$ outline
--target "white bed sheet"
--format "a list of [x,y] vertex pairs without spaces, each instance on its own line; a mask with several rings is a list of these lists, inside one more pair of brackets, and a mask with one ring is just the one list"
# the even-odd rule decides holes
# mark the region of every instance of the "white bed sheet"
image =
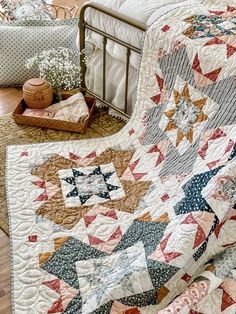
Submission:
[[[106,73],[107,77],[106,82],[106,99],[111,102],[120,109],[124,109],[124,103],[125,97],[124,93],[125,87],[125,65],[122,61],[118,60],[107,54],[107,62],[106,67],[107,71]],[[102,98],[103,84],[103,68],[102,49],[97,48],[93,56],[87,69],[86,76],[86,84],[88,88],[97,94]],[[131,66],[129,72],[128,104],[128,113],[131,114],[136,101],[136,92],[138,76],[138,70]],[[109,108],[109,113],[114,116],[124,119],[124,117],[114,110]],[[102,105],[102,103],[99,104]]]

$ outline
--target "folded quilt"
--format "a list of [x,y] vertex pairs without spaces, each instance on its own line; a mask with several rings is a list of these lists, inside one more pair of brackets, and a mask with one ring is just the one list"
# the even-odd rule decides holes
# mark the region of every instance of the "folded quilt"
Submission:
[[87,119],[89,115],[89,110],[83,95],[81,92],[79,92],[65,100],[61,101],[58,103],[54,104],[47,108],[47,110],[53,113],[54,113],[53,119],[68,121],[73,122],[81,122]]
[[204,4],[185,7],[178,7],[163,15],[150,27],[146,35],[141,65],[135,110],[128,124],[118,134],[102,139],[12,146],[8,147],[6,178],[12,245],[13,314],[35,313],[96,314],[155,314],[165,310],[170,313],[232,314],[236,308],[235,282],[233,278],[218,278],[212,258],[236,243],[235,177],[236,165],[236,111],[235,106],[236,92],[235,85],[236,63],[236,5],[230,0],[220,2],[208,1]]

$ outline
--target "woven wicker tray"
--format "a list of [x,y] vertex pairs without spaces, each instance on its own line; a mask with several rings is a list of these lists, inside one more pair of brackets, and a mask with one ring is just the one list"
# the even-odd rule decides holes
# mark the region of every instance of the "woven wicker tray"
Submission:
[[[96,105],[96,99],[92,97],[86,96],[85,95],[85,100],[88,106],[89,110],[89,116],[85,121],[76,123],[67,121],[59,120],[48,118],[37,117],[27,116],[23,115],[23,113],[27,107],[23,99],[19,102],[12,115],[14,119],[17,124],[24,124],[41,127],[54,129],[67,131],[80,133],[84,133],[92,117],[92,115]],[[67,99],[72,95],[64,94],[63,95],[63,99]]]

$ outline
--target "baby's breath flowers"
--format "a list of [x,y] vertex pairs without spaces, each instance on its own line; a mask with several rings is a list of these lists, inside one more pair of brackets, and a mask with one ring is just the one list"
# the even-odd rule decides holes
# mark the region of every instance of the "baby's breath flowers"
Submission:
[[[80,71],[81,73],[80,60],[80,53],[71,50],[63,47],[60,47],[56,49],[47,50],[40,52],[30,59],[26,60],[25,65],[28,69],[36,68],[39,73],[39,77],[44,79],[48,81],[57,93],[59,100],[61,100],[61,91],[64,89],[71,89],[75,88],[79,86],[81,82],[81,78]],[[83,63],[87,61],[89,57],[87,51],[82,52],[87,55]]]

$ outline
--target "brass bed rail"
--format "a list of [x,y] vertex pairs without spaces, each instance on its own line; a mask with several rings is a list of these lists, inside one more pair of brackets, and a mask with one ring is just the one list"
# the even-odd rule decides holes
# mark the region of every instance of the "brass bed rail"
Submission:
[[[80,32],[81,72],[81,86],[82,90],[95,97],[102,102],[108,106],[112,108],[126,117],[129,118],[127,111],[128,107],[128,99],[129,77],[130,59],[131,51],[141,54],[142,50],[139,48],[131,45],[89,24],[85,20],[85,14],[87,9],[91,8],[102,13],[120,21],[144,32],[148,29],[146,25],[121,14],[97,4],[88,2],[83,5],[80,12],[80,21],[79,26]],[[126,55],[127,53],[125,69],[126,67],[124,102],[124,111],[106,100],[106,48],[108,39],[126,48],[127,50]],[[85,81],[86,67],[84,60],[85,56],[84,52],[86,48],[86,30],[89,30],[103,36],[103,68],[102,97],[98,95],[94,92],[88,89],[87,89]]]

